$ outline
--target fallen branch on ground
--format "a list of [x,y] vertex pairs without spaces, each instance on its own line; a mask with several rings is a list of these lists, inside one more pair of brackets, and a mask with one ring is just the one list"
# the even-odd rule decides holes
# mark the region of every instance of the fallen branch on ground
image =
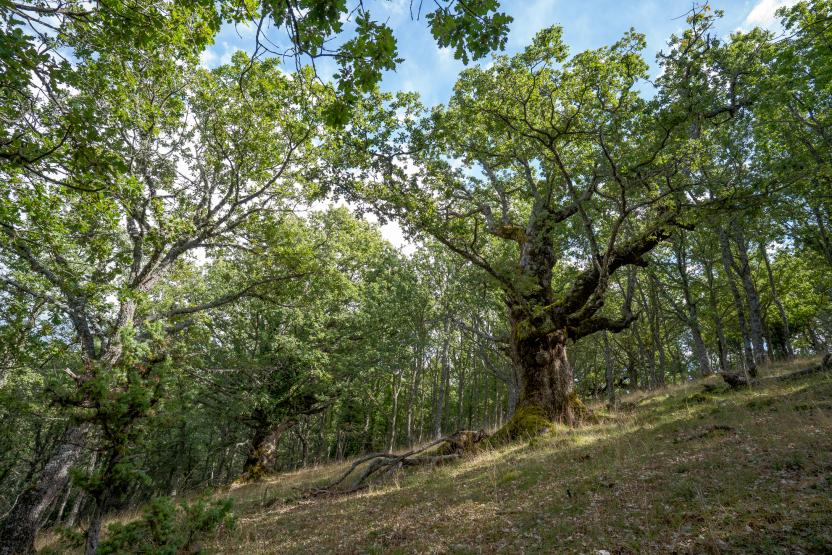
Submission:
[[[329,494],[350,494],[368,487],[367,481],[373,476],[386,472],[390,474],[401,468],[424,465],[434,466],[458,459],[476,444],[489,436],[484,431],[470,431],[466,430],[441,438],[423,446],[398,455],[390,453],[372,453],[359,458],[336,480],[323,488],[317,488],[310,492],[309,496],[315,496]],[[363,464],[367,465],[352,483],[351,487],[344,489],[336,489]],[[426,451],[443,444],[447,444],[446,448],[436,455],[423,455]]]
[[788,374],[761,379],[752,379],[743,374],[731,373],[724,372],[720,374],[724,381],[733,389],[768,382],[786,381],[799,378],[821,372],[832,371],[832,352],[827,352],[820,363]]

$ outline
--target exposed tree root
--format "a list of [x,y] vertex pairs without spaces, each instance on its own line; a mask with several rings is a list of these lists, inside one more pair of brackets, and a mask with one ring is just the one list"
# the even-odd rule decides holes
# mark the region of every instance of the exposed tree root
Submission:
[[[459,459],[465,454],[476,450],[478,444],[489,436],[484,431],[470,431],[464,430],[442,438],[421,447],[399,455],[390,453],[372,453],[357,459],[337,480],[322,488],[316,488],[310,492],[309,496],[355,493],[368,487],[368,482],[371,477],[383,474],[391,474],[401,468],[426,465],[434,466]],[[366,465],[347,488],[339,488],[349,477],[355,473],[362,465]],[[437,448],[433,454],[424,454],[433,448]]]

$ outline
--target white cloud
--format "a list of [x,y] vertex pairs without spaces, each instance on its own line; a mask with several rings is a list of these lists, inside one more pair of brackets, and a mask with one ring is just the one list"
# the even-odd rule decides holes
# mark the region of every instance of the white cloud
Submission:
[[220,61],[219,59],[221,65],[229,64],[234,53],[243,49],[236,46],[233,46],[226,42],[223,42],[224,53],[220,57]]
[[395,247],[401,251],[404,255],[409,256],[416,250],[416,245],[405,237],[404,233],[400,225],[396,222],[390,222],[380,227],[381,236]]
[[206,68],[210,68],[214,66],[218,60],[218,56],[210,49],[205,49],[200,54],[200,65]]
[[510,45],[519,48],[524,48],[530,43],[537,32],[559,20],[563,16],[557,12],[565,7],[559,5],[558,0],[532,0],[519,3],[519,8],[513,13],[514,19],[509,36]]
[[759,0],[754,6],[744,20],[741,29],[750,29],[755,27],[759,27],[771,29],[779,26],[779,20],[776,14],[777,10],[782,7],[792,6],[797,3],[797,0]]

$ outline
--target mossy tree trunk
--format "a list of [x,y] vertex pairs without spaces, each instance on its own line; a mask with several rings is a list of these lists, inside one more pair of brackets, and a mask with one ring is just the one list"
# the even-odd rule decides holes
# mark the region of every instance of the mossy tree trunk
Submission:
[[273,470],[278,443],[284,434],[296,425],[296,421],[292,419],[287,419],[273,426],[263,425],[256,428],[243,468],[243,480],[257,480],[268,472]]
[[573,408],[573,402],[575,398],[573,372],[568,360],[566,350],[566,334],[564,330],[542,335],[525,336],[513,325],[512,342],[512,357],[518,369],[520,390],[517,409],[532,409],[545,415],[547,419],[571,425],[577,423]]

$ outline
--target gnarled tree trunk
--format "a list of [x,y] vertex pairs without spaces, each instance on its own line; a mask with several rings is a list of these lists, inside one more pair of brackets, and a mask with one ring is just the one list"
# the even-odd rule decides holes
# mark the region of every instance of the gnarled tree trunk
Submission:
[[533,413],[541,415],[550,420],[571,425],[578,421],[575,407],[577,400],[574,391],[574,383],[573,372],[568,360],[566,350],[567,335],[565,331],[550,333],[542,335],[523,333],[522,325],[512,320],[511,353],[517,368],[519,382],[519,396],[516,413],[523,415]]
[[283,434],[295,426],[296,420],[288,419],[272,427],[262,426],[256,428],[243,468],[243,478],[247,480],[257,480],[274,467],[277,446]]

